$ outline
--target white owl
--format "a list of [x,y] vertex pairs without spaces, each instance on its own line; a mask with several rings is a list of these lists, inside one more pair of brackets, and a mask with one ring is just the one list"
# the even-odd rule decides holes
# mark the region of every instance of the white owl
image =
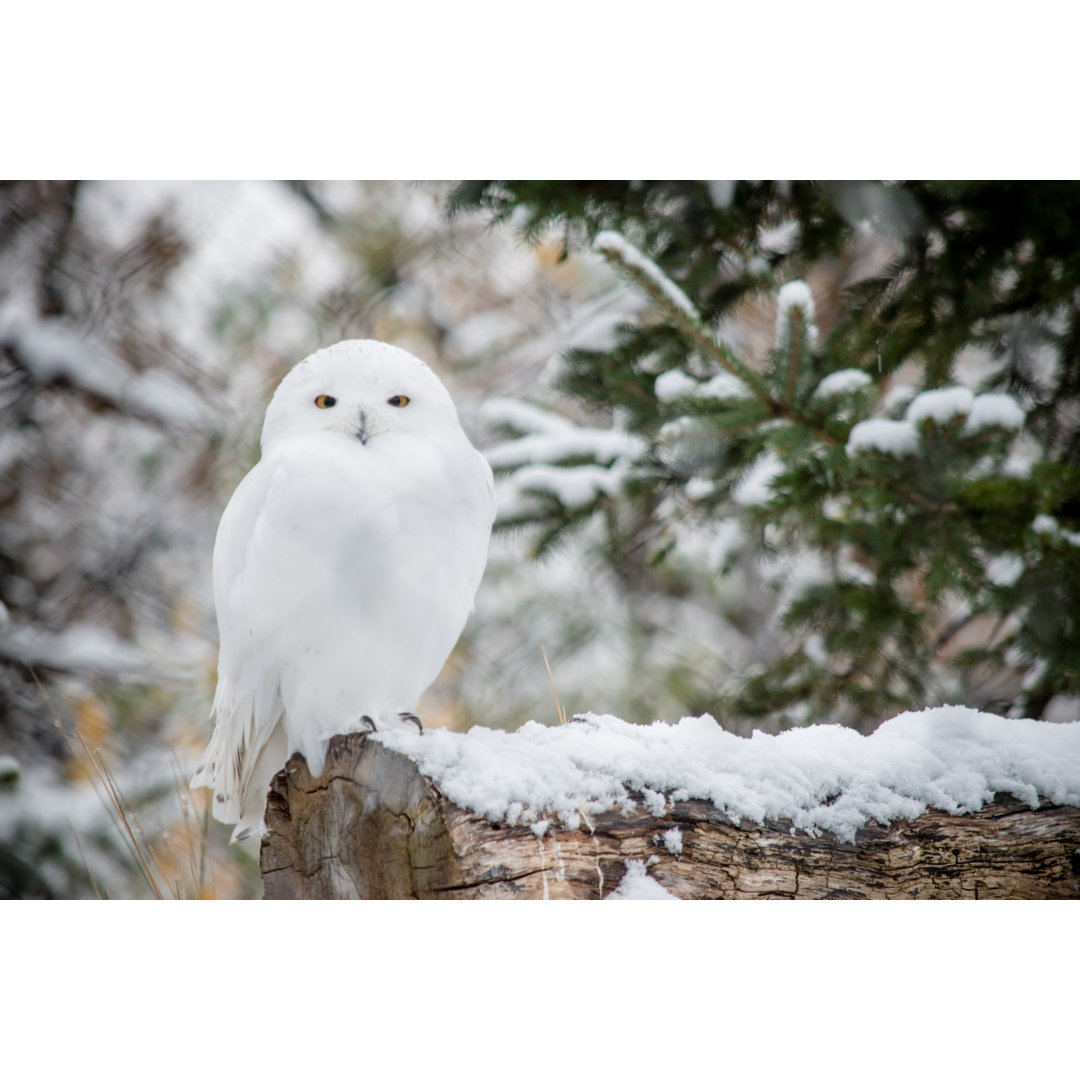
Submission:
[[213,817],[236,825],[233,841],[261,828],[268,784],[294,751],[302,752],[313,775],[320,775],[330,735],[411,720],[419,698],[439,673],[463,629],[484,569],[496,504],[491,469],[463,432],[448,391],[425,364],[400,348],[359,339],[324,348],[297,364],[281,382],[267,409],[261,437],[262,458],[239,485],[223,513],[214,548],[213,582],[220,641],[218,683],[212,711],[217,724],[192,784],[214,788]]

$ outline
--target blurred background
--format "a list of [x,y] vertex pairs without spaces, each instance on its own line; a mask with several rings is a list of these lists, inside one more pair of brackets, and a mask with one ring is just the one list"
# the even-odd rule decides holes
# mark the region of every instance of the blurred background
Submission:
[[209,735],[217,651],[209,565],[218,518],[238,481],[255,462],[264,407],[281,376],[309,352],[345,338],[372,337],[406,348],[434,367],[454,396],[465,428],[497,470],[501,514],[474,617],[420,711],[428,727],[558,723],[543,645],[562,707],[648,722],[707,712],[739,735],[812,722],[847,723],[866,733],[899,710],[950,701],[1058,722],[1079,717],[1080,369],[1079,185],[813,184],[798,182],[26,182],[0,183],[0,897],[259,897],[257,840],[234,846],[186,782]]

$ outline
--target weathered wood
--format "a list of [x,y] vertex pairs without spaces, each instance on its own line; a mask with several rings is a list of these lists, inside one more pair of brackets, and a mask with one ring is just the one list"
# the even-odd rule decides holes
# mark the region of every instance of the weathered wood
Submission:
[[[529,826],[495,826],[449,802],[410,760],[359,734],[332,738],[323,775],[313,780],[302,757],[296,754],[274,780],[268,800],[261,863],[266,898],[271,899],[588,899],[607,897],[626,873],[627,861],[657,859],[648,873],[674,896],[690,899],[782,898],[795,899],[860,898],[1080,898],[1080,808],[1046,805],[1034,809],[1003,795],[977,813],[955,816],[933,809],[913,821],[867,826],[852,844],[792,831],[786,822],[734,825],[708,802],[681,802],[658,819],[643,808],[627,817],[617,811],[592,817],[576,830],[554,825],[539,839]],[[669,855],[659,836],[675,825],[681,830],[681,856]]]

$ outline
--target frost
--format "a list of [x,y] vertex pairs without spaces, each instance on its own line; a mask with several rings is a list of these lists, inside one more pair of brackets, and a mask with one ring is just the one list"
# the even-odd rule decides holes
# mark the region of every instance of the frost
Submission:
[[618,887],[604,899],[617,901],[634,900],[680,900],[675,896],[662,887],[656,880],[648,876],[645,862],[641,860],[626,860],[627,871]]
[[849,395],[853,394],[872,383],[871,376],[858,369],[844,369],[832,373],[821,380],[813,395],[816,398],[830,398]]
[[905,418],[909,423],[917,425],[928,419],[939,425],[944,425],[957,416],[967,416],[971,413],[975,399],[971,391],[963,387],[950,387],[941,389],[925,391],[917,395],[907,407]]
[[965,430],[971,432],[979,431],[989,427],[998,427],[1010,430],[1018,430],[1024,425],[1025,413],[1013,396],[1004,393],[980,394],[974,400],[965,425]]
[[875,418],[862,421],[852,427],[846,447],[849,456],[868,451],[875,451],[899,457],[912,455],[918,452],[919,442],[914,426],[907,420],[893,420],[882,418]]
[[960,706],[945,706],[893,717],[868,737],[840,725],[815,725],[771,735],[756,730],[748,740],[725,731],[710,716],[688,717],[674,724],[631,725],[611,716],[586,714],[571,724],[549,727],[531,721],[513,734],[477,726],[464,734],[433,728],[421,739],[401,730],[371,736],[407,756],[455,803],[494,822],[557,818],[572,828],[580,816],[612,811],[639,812],[645,791],[666,792],[670,804],[692,798],[708,801],[733,822],[783,819],[803,831],[827,831],[848,842],[865,823],[912,819],[932,807],[956,814],[978,810],[1002,792],[1035,807],[1041,797],[1062,805],[1080,806],[1080,724],[1048,724],[1026,719],[1009,719]]

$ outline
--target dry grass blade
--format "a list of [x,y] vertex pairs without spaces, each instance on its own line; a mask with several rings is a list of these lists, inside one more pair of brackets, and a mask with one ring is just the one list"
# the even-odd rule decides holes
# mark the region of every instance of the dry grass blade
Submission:
[[544,646],[541,644],[541,650],[554,698],[557,715],[561,725],[566,725],[566,711],[560,704],[551,669]]
[[114,781],[107,768],[80,732],[76,730],[75,734],[94,770],[106,791],[123,827],[126,832],[137,860],[150,887],[157,899],[164,899],[164,895],[151,870],[149,863],[135,834],[128,814],[125,809]]
[[[158,899],[165,898],[151,870],[148,862],[137,839],[114,782],[105,765],[99,759],[82,734],[76,729],[75,734],[86,756],[105,790],[122,826],[122,835],[126,834],[129,846],[154,896]],[[54,722],[68,746],[74,754],[75,749],[58,713],[42,683],[33,668],[26,665],[47,707],[54,718]]]
[[86,858],[81,842],[75,829],[69,818],[68,820],[68,826],[79,853],[83,866],[97,899],[101,900],[105,898],[102,893]]

